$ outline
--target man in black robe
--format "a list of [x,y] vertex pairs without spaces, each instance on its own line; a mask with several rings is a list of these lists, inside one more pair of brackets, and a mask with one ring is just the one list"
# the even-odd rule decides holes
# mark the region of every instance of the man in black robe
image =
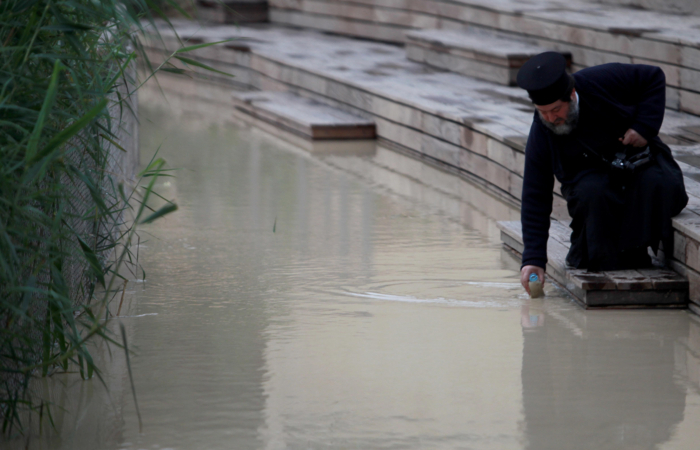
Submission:
[[[612,63],[588,68],[571,75],[566,72],[566,59],[559,53],[547,52],[531,58],[518,73],[518,85],[527,90],[536,109],[526,148],[521,217],[524,243],[521,273],[521,282],[527,291],[529,275],[534,272],[543,281],[547,258],[547,244],[552,206],[554,176],[560,181],[572,223],[571,247],[566,261],[569,266],[593,271],[630,269],[651,266],[648,247],[655,252],[662,240],[665,248],[672,248],[673,231],[670,218],[679,213],[688,202],[681,172],[669,149],[658,137],[665,110],[665,77],[660,67]],[[649,161],[633,169],[619,169],[620,155],[633,160],[637,154],[651,154]]]

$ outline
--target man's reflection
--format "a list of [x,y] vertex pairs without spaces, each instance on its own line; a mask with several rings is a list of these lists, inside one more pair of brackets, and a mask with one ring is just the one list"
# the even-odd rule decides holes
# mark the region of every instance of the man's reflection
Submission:
[[525,430],[529,450],[558,449],[652,449],[669,439],[674,426],[682,420],[685,406],[685,390],[674,381],[674,344],[688,335],[688,317],[680,311],[584,311],[573,306],[549,301],[531,300],[522,307],[521,317],[524,339],[522,375]]

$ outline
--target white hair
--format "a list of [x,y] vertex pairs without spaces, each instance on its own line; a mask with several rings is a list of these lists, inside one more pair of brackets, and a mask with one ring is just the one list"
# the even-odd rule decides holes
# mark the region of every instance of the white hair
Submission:
[[537,111],[543,124],[554,133],[558,135],[568,135],[575,129],[579,118],[579,106],[576,99],[572,99],[569,105],[569,110],[564,123],[557,125],[547,121],[543,116],[539,109]]

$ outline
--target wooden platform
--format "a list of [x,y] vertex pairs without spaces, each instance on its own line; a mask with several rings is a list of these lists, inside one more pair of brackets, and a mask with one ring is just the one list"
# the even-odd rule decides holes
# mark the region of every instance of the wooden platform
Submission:
[[[443,69],[508,86],[515,86],[517,73],[521,66],[530,58],[549,49],[520,40],[510,39],[482,32],[475,32],[456,30],[432,29],[406,32],[406,52],[408,59]],[[568,62],[571,67],[571,53],[563,52]]]
[[[569,237],[571,230],[560,222],[553,220],[550,229],[550,237],[548,243],[548,254],[547,275],[572,294],[583,307],[590,308],[621,307],[650,308],[660,307],[669,308],[687,308],[689,284],[688,280],[672,270],[658,269],[644,269],[619,271],[591,272],[575,269],[567,269],[565,261],[570,245]],[[521,225],[519,221],[498,222],[503,243],[520,258],[523,248]]]
[[223,24],[249,23],[268,22],[268,1],[252,0],[218,1],[217,0],[197,0],[197,18],[205,21]]
[[322,139],[373,139],[376,135],[375,125],[373,121],[288,92],[264,92],[234,93],[233,99],[236,109],[261,120],[313,140]]

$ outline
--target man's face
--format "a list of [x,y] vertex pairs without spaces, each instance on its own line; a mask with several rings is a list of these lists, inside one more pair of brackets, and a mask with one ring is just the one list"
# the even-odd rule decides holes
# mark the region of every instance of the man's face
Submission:
[[541,106],[543,105],[536,105],[536,107],[539,112],[542,119],[556,126],[565,123],[569,110],[570,103],[558,100],[552,104]]
[[569,134],[575,128],[578,118],[578,103],[577,105],[575,90],[573,90],[571,95],[572,97],[570,102],[566,102],[559,100],[548,105],[535,105],[539,115],[545,126],[551,130],[556,134],[561,135]]

